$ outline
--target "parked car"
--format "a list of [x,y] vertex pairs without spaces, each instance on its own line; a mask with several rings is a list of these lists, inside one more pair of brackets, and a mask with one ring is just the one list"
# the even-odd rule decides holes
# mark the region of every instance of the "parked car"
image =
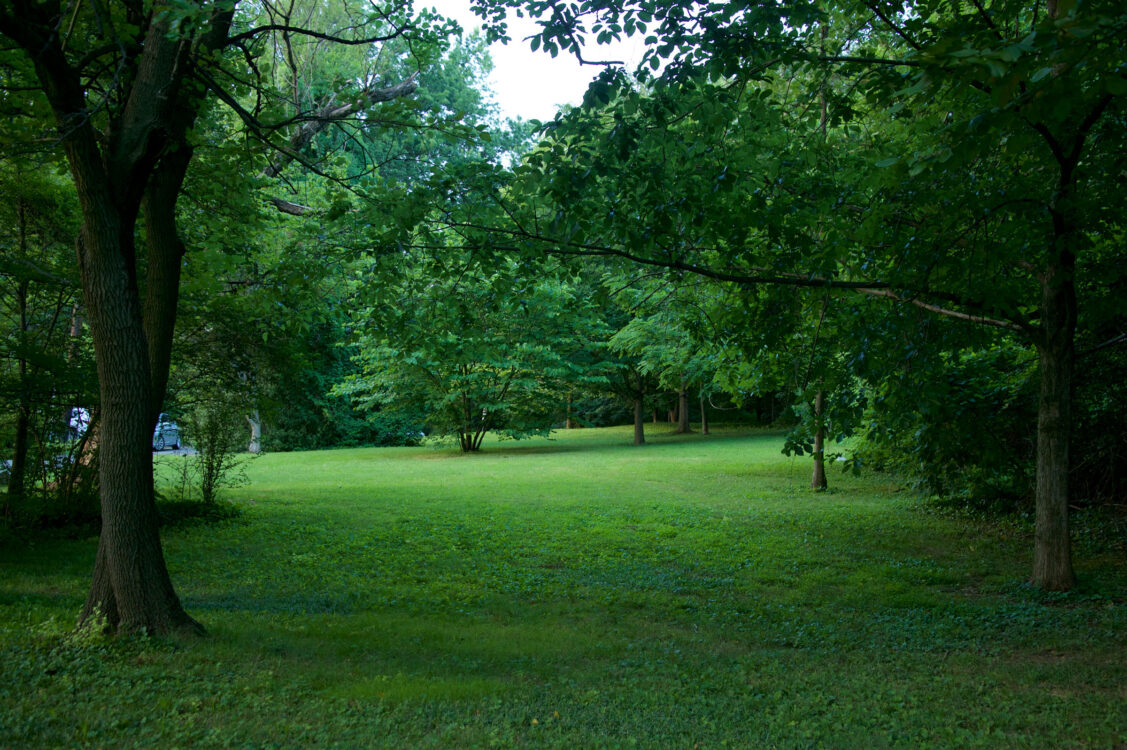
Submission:
[[166,448],[180,449],[180,431],[177,423],[170,419],[169,415],[161,413],[154,431],[152,441],[152,448],[156,451],[160,451]]

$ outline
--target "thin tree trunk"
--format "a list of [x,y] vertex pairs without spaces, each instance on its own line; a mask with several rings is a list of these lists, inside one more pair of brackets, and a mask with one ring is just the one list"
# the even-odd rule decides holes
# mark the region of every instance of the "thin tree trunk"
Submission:
[[[4,508],[0,512],[0,516],[7,517],[11,515],[11,505],[15,502],[23,499],[25,492],[25,484],[27,457],[29,451],[30,411],[30,406],[25,392],[21,392],[16,418],[14,451],[10,470],[8,491],[4,497]],[[25,376],[25,362],[21,357],[20,364],[22,382]]]
[[[25,493],[25,482],[27,458],[29,445],[30,415],[31,406],[28,391],[28,376],[27,361],[23,353],[28,333],[27,304],[30,283],[25,279],[18,284],[16,292],[17,313],[19,320],[19,354],[17,360],[19,391],[16,418],[14,451],[10,470],[8,490],[0,515],[7,517],[11,515],[13,501],[21,501]],[[20,198],[17,207],[19,252],[21,257],[27,257],[26,216],[26,202]]]
[[250,438],[248,450],[251,454],[257,454],[261,452],[261,422],[259,412],[256,408],[249,415],[245,415],[250,427]]
[[688,393],[686,381],[682,378],[678,392],[677,421],[676,434],[684,434],[691,433],[690,416],[688,401]]
[[1077,304],[1074,280],[1075,257],[1066,250],[1042,280],[1042,322],[1044,334],[1038,347],[1041,384],[1038,417],[1036,485],[1036,527],[1032,584],[1046,590],[1068,590],[1076,583],[1071,560],[1069,520],[1069,489],[1072,383],[1074,364],[1074,338],[1077,315]]
[[640,396],[635,398],[634,405],[634,445],[641,445],[645,444],[644,427],[644,409],[643,400]]
[[814,410],[815,426],[813,453],[813,470],[811,482],[812,490],[823,491],[829,488],[825,470],[824,457],[825,426],[824,413],[824,391],[820,389],[815,394]]
[[572,396],[569,394],[567,398],[567,413],[565,425],[565,429],[570,430],[574,428],[572,413]]
[[700,396],[701,431],[704,436],[710,434],[708,420],[706,405],[706,397],[703,391],[701,391]]

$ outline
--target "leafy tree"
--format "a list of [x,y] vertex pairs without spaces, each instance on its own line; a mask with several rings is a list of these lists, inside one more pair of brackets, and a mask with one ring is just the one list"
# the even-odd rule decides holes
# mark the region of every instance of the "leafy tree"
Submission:
[[[560,254],[615,256],[747,285],[768,284],[843,290],[919,308],[951,320],[999,329],[1038,354],[1037,515],[1032,582],[1049,590],[1073,586],[1068,520],[1072,394],[1078,336],[1093,332],[1122,273],[1104,265],[1125,216],[1114,192],[1124,159],[1122,131],[1127,90],[1120,39],[1127,22],[1121,3],[978,3],[966,8],[945,4],[795,3],[769,7],[737,2],[698,8],[694,3],[645,0],[588,0],[570,5],[481,1],[478,10],[495,22],[518,5],[541,17],[540,46],[590,56],[582,44],[635,33],[651,36],[646,66],[665,73],[642,90],[630,87],[622,74],[610,70],[588,91],[588,106],[556,120],[551,139],[525,163],[519,195],[550,195],[551,201],[527,202],[509,236]],[[1095,265],[1108,270],[1103,288],[1077,285]]]
[[[511,438],[547,433],[553,423],[559,420],[567,384],[602,378],[576,363],[572,355],[599,338],[599,320],[590,303],[578,295],[564,268],[532,267],[513,261],[503,261],[496,267],[456,251],[445,251],[416,259],[358,314],[357,327],[362,373],[353,378],[345,390],[369,408],[387,408],[425,413],[431,432],[456,435],[463,452],[478,451],[487,432],[494,431]],[[389,293],[396,305],[385,302]]]
[[[67,6],[57,1],[10,0],[0,5],[0,34],[7,42],[2,64],[12,73],[4,85],[20,93],[13,113],[31,137],[48,137],[66,158],[77,193],[82,222],[78,253],[84,299],[97,359],[102,411],[99,465],[103,523],[91,589],[81,618],[101,612],[110,628],[154,632],[201,628],[181,607],[164,564],[157,527],[148,439],[165,395],[184,246],[175,223],[177,198],[196,149],[195,131],[210,95],[225,103],[243,123],[289,158],[296,158],[322,123],[353,115],[363,107],[408,94],[415,86],[413,79],[386,86],[379,80],[340,82],[349,106],[285,114],[269,106],[249,109],[238,101],[252,83],[255,90],[269,92],[270,84],[255,61],[267,38],[308,37],[364,48],[385,41],[413,35],[423,48],[436,38],[426,21],[415,24],[403,9],[348,8],[346,25],[317,29],[276,17],[256,26],[257,6],[242,14],[237,4],[111,2]],[[282,141],[286,122],[308,122]]]

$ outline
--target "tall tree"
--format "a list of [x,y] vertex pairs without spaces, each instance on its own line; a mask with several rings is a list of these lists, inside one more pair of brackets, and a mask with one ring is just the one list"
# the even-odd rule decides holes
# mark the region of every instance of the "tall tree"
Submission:
[[[264,136],[279,132],[281,123],[240,104],[237,91],[258,74],[255,44],[272,34],[312,37],[347,45],[368,46],[416,32],[404,9],[353,11],[349,28],[340,32],[297,25],[282,17],[255,26],[252,15],[236,16],[236,3],[113,2],[66,5],[59,1],[8,0],[0,5],[0,33],[10,45],[4,54],[21,75],[12,85],[32,101],[24,113],[33,119],[46,103],[51,122],[35,122],[65,155],[76,188],[82,221],[77,250],[83,293],[97,360],[101,407],[100,462],[102,528],[91,588],[81,618],[104,618],[109,628],[130,631],[164,632],[202,629],[183,609],[173,589],[161,549],[153,494],[150,437],[166,388],[182,257],[186,251],[176,227],[176,203],[196,146],[192,133],[208,95],[215,95]],[[387,88],[369,84],[356,91],[347,109],[410,93],[414,82],[398,82]],[[306,145],[301,127],[287,142],[273,142],[289,159]],[[338,110],[322,108],[297,117],[314,123],[338,118]],[[143,243],[134,243],[142,228]]]
[[525,266],[515,261],[503,261],[496,268],[456,251],[443,251],[403,269],[403,259],[392,260],[400,273],[386,285],[394,290],[398,305],[387,305],[382,296],[370,301],[357,320],[362,373],[354,377],[346,391],[371,407],[408,409],[426,414],[432,432],[455,435],[463,452],[477,452],[489,430],[514,438],[547,433],[560,416],[568,384],[603,380],[602,372],[588,370],[572,356],[601,335],[599,319],[561,268]]
[[[1114,198],[1126,147],[1121,137],[1127,90],[1120,39],[1127,26],[1127,11],[1117,2],[976,3],[965,7],[943,3],[797,2],[768,7],[745,2],[707,5],[647,0],[587,0],[569,5],[527,3],[543,24],[537,44],[591,58],[583,43],[638,33],[652,37],[646,65],[665,70],[644,93],[624,86],[625,77],[608,71],[587,93],[590,106],[556,122],[551,143],[525,163],[530,187],[553,198],[537,218],[523,219],[510,235],[556,252],[617,256],[748,285],[770,284],[841,289],[924,309],[947,319],[1004,330],[1038,353],[1040,390],[1037,426],[1037,527],[1031,581],[1048,590],[1073,586],[1068,520],[1072,389],[1077,333],[1083,309],[1100,309],[1113,282],[1080,301],[1076,278],[1101,257],[1106,235],[1124,224],[1123,203]],[[497,23],[518,0],[477,3],[482,13]]]

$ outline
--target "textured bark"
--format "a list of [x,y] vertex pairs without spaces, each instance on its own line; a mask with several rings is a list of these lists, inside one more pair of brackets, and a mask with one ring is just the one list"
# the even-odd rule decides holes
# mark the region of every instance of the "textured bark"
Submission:
[[[103,524],[90,591],[81,616],[85,622],[101,617],[112,630],[162,632],[201,629],[182,609],[172,586],[161,550],[153,490],[150,442],[155,412],[164,394],[156,391],[152,374],[167,369],[163,338],[170,337],[171,327],[164,312],[143,323],[134,237],[143,200],[156,191],[166,197],[146,208],[151,214],[147,283],[151,291],[163,289],[159,303],[164,310],[175,309],[176,293],[168,274],[178,274],[179,256],[165,261],[165,240],[155,228],[162,220],[169,226],[183,169],[159,170],[191,155],[176,153],[187,146],[185,130],[202,103],[201,92],[185,93],[182,85],[192,73],[192,54],[204,56],[223,44],[234,11],[230,7],[215,9],[211,18],[200,19],[200,34],[193,38],[171,34],[171,15],[155,11],[142,21],[148,24],[136,55],[122,60],[118,94],[104,102],[105,126],[97,133],[89,111],[83,62],[72,63],[57,32],[61,11],[58,3],[14,0],[0,12],[0,32],[26,52],[52,110],[76,190],[83,221],[77,249],[85,309],[94,346],[99,382],[101,413],[98,469]],[[150,340],[161,345],[150,351]]]
[[826,475],[824,459],[825,426],[824,413],[824,391],[820,389],[815,394],[814,411],[815,427],[813,453],[813,469],[811,483],[812,489],[820,491],[828,489],[828,483]]
[[184,145],[161,160],[144,195],[143,206],[145,226],[146,256],[145,292],[143,318],[152,386],[152,400],[149,406],[149,417],[154,425],[162,409],[168,382],[182,262],[185,250],[176,226],[175,211],[180,191],[192,154],[192,149]]
[[80,619],[91,622],[103,617],[111,630],[130,632],[202,631],[202,627],[185,613],[175,593],[163,558],[153,489],[151,445],[153,395],[145,333],[141,321],[139,294],[125,259],[124,239],[113,209],[89,195],[80,258],[85,299],[97,363],[102,414],[99,451],[99,479],[102,513],[102,527],[91,588]]
[[1038,415],[1036,485],[1036,527],[1032,584],[1047,590],[1068,590],[1075,584],[1075,578],[1071,561],[1069,519],[1069,489],[1072,382],[1074,366],[1074,340],[1077,312],[1077,302],[1073,276],[1075,260],[1069,252],[1062,252],[1059,260],[1042,279],[1042,322],[1044,334],[1039,344],[1040,396]]

